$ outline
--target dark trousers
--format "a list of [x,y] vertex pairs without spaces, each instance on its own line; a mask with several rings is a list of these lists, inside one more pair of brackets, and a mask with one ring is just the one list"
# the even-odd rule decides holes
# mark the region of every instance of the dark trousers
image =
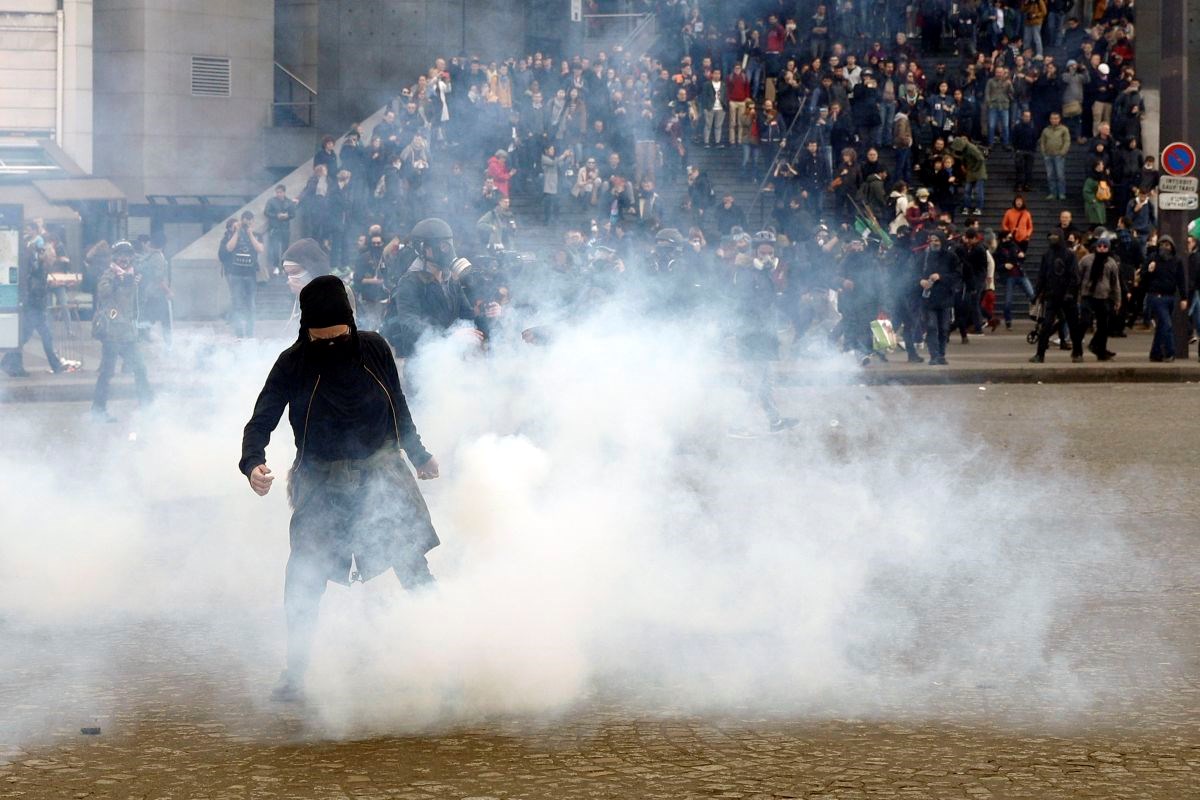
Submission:
[[1150,314],[1153,318],[1155,327],[1150,356],[1152,358],[1173,358],[1175,354],[1175,347],[1172,317],[1177,298],[1170,295],[1150,293],[1147,298]]
[[1037,346],[1037,354],[1044,357],[1052,333],[1057,328],[1060,318],[1065,320],[1070,335],[1072,347],[1072,356],[1082,356],[1082,345],[1083,333],[1076,300],[1072,297],[1063,299],[1045,299],[1044,321],[1041,326]]
[[1014,154],[1015,178],[1015,188],[1019,188],[1027,186],[1032,186],[1035,163],[1035,154],[1032,152],[1025,152],[1019,151]]
[[556,193],[543,192],[543,224],[548,224],[558,220],[560,212],[560,204],[559,195]]
[[907,355],[911,357],[918,357],[917,344],[924,339],[925,327],[922,318],[919,295],[914,295],[910,292],[902,292],[894,299],[893,317],[897,324],[902,327]]
[[1109,299],[1101,300],[1094,298],[1086,298],[1087,305],[1094,320],[1095,332],[1088,347],[1090,351],[1099,357],[1103,357],[1108,351],[1108,340],[1111,322],[1111,309]]
[[955,318],[956,326],[961,335],[966,335],[969,328],[974,328],[976,332],[981,332],[984,324],[980,306],[980,292],[976,290],[969,290],[963,292],[955,308]]
[[257,283],[255,274],[248,275],[226,275],[231,297],[231,306],[230,319],[236,338],[253,337],[255,324]]
[[115,373],[118,357],[124,360],[127,367],[133,372],[139,404],[143,406],[147,405],[152,401],[153,397],[146,370],[137,341],[115,342],[105,340],[102,344],[101,359],[97,381],[95,386],[92,407],[94,412],[102,412],[106,410],[111,380]]
[[272,228],[268,230],[267,253],[268,263],[271,270],[278,269],[281,265],[283,255],[289,245],[290,227],[281,227],[279,228]]
[[354,579],[368,580],[392,568],[404,588],[410,591],[434,583],[425,554],[439,543],[428,512],[413,475],[399,451],[388,448],[363,461],[306,462],[289,474],[289,496],[293,510],[290,527],[290,553],[285,573],[284,603],[288,637],[287,668],[292,678],[300,679],[307,670],[322,597],[329,579],[345,584]]
[[3,369],[11,374],[20,374],[24,371],[22,350],[36,332],[42,343],[44,354],[51,369],[55,372],[61,371],[63,367],[62,363],[54,348],[53,340],[45,310],[27,309],[21,321],[18,350],[4,355],[3,362]]
[[937,308],[927,307],[924,312],[925,316],[926,336],[928,350],[931,358],[941,359],[945,357],[946,347],[949,336],[952,312],[952,308]]

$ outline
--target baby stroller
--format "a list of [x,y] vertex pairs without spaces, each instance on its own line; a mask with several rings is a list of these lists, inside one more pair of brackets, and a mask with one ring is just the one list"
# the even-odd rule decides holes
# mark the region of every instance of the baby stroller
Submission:
[[1030,304],[1029,311],[1029,316],[1035,323],[1034,327],[1026,336],[1026,340],[1028,344],[1033,345],[1037,343],[1044,326],[1053,324],[1054,320],[1047,320],[1044,315],[1045,306],[1042,301],[1038,300]]

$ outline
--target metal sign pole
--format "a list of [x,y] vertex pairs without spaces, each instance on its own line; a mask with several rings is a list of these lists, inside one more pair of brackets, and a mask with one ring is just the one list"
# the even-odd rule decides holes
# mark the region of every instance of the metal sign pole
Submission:
[[[1160,130],[1160,142],[1189,142],[1187,111],[1189,104],[1186,88],[1187,78],[1187,0],[1161,0],[1161,52],[1162,60]],[[1187,211],[1166,209],[1160,207],[1159,232],[1171,235],[1176,245],[1176,251],[1184,266],[1185,300],[1190,300],[1192,289],[1186,282],[1187,269],[1186,234],[1188,218]],[[1176,305],[1173,319],[1176,358],[1188,358],[1189,334],[1186,313]]]

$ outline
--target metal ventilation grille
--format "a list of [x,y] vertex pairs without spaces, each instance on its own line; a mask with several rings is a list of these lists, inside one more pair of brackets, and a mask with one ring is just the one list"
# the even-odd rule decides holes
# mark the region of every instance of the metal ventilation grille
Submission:
[[192,96],[209,97],[229,97],[231,93],[231,66],[230,59],[224,57],[192,56],[191,63],[191,92]]

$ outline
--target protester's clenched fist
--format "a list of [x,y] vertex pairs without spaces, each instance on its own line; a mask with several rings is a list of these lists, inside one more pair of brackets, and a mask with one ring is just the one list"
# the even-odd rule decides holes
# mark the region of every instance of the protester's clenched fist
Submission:
[[267,495],[275,478],[271,473],[271,471],[264,463],[254,468],[250,474],[249,479],[250,485],[253,491],[260,496]]

